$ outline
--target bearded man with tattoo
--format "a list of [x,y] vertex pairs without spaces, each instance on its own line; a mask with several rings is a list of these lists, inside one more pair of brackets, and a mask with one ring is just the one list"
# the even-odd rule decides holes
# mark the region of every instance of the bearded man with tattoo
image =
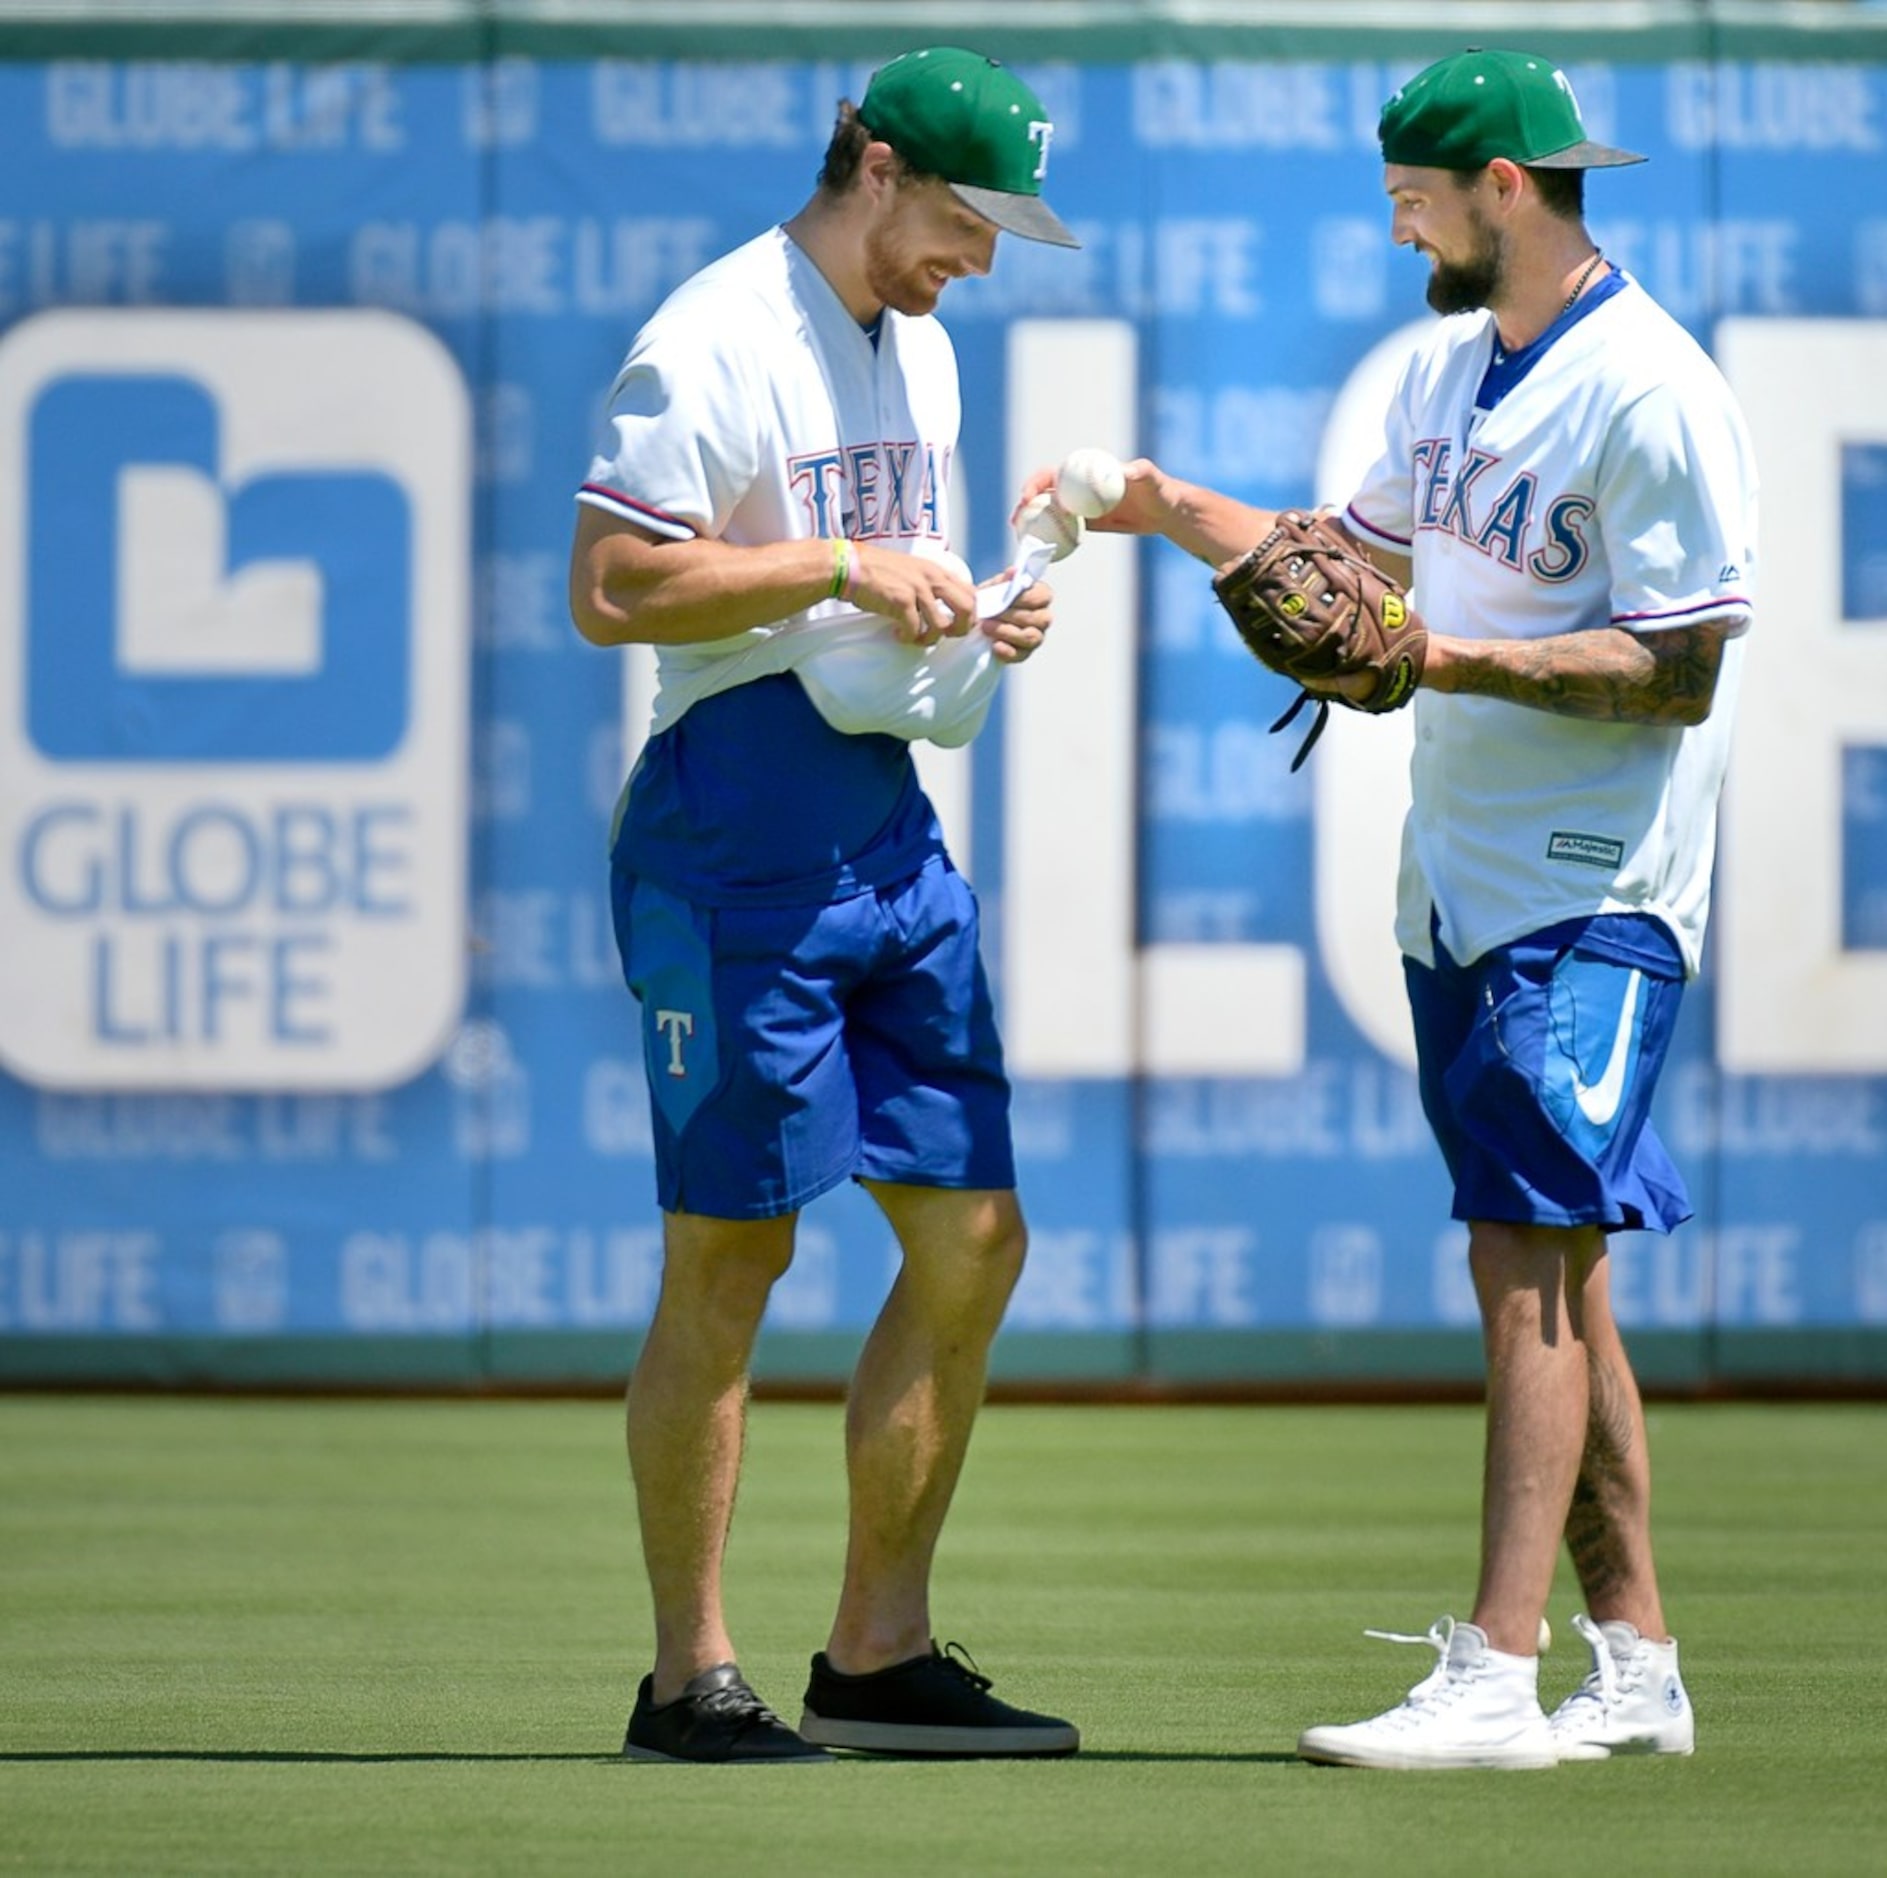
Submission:
[[[1647,1116],[1685,983],[1699,971],[1715,850],[1715,818],[1754,586],[1756,479],[1748,433],[1726,383],[1696,342],[1596,248],[1584,224],[1584,171],[1643,160],[1589,140],[1569,83],[1546,57],[1472,50],[1431,65],[1388,100],[1379,125],[1393,240],[1429,261],[1428,302],[1443,317],[1407,363],[1386,421],[1384,451],[1339,518],[1354,545],[1408,589],[1429,635],[1414,711],[1413,802],[1404,833],[1397,930],[1413,1014],[1422,1100],[1450,1170],[1484,1330],[1487,1405],[1480,1579],[1470,1620],[1431,1626],[1439,1664],[1397,1707],[1362,1723],[1308,1729],[1298,1751],[1312,1761],[1378,1767],[1536,1767],[1627,1752],[1691,1753],[1695,1731],[1653,1565],[1644,1412],[1611,1306],[1606,1242],[1614,1230],[1672,1231],[1693,1209]],[[1139,460],[1128,467],[1126,496],[1091,528],[1163,537],[1223,570],[1265,537],[1276,517]],[[1538,1644],[1561,1539],[1568,1543],[1588,1610],[1573,1620],[1592,1650],[1592,1674],[1548,1716],[1538,1697]]]

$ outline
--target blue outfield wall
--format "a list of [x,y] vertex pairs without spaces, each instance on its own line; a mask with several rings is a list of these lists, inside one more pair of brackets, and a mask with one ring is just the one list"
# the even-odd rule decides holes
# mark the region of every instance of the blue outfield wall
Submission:
[[[834,30],[546,24],[500,9],[462,27],[0,27],[0,1383],[572,1384],[626,1374],[660,1274],[637,1032],[609,933],[604,838],[646,695],[637,660],[585,647],[564,607],[572,503],[602,395],[632,332],[668,288],[805,199],[839,98],[904,40],[844,9]],[[1409,734],[1402,720],[1341,722],[1294,777],[1294,739],[1266,734],[1288,694],[1239,652],[1198,568],[1169,549],[1094,541],[1063,566],[1061,623],[966,755],[923,760],[981,898],[1012,1057],[1032,1258],[997,1353],[1011,1384],[1375,1386],[1469,1382],[1480,1367],[1463,1243],[1416,1099],[1387,914]],[[1674,1237],[1615,1241],[1619,1307],[1655,1385],[1877,1384],[1887,1373],[1887,211],[1887,37],[1869,27],[1752,27],[1683,7],[1639,33],[1552,31],[1597,135],[1649,152],[1647,167],[1591,180],[1588,218],[1600,242],[1718,354],[1749,407],[1764,465],[1766,571],[1725,826],[1709,971],[1689,1000],[1656,1118],[1693,1186],[1699,1216]],[[994,275],[945,295],[966,389],[962,546],[979,574],[999,568],[1020,473],[1080,443],[1141,452],[1265,506],[1344,494],[1422,308],[1423,264],[1391,248],[1372,131],[1382,97],[1461,34],[1262,24],[1214,29],[1112,17],[1108,28],[976,32],[1025,71],[1056,117],[1049,196],[1085,242],[1078,256],[1004,242]],[[872,1206],[851,1190],[815,1204],[763,1338],[763,1378],[840,1379],[889,1282],[894,1250]]]

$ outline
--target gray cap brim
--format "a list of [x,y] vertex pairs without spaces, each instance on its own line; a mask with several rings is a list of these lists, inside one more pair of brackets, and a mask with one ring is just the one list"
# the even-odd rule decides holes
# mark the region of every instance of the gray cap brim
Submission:
[[1522,167],[1544,169],[1582,169],[1631,165],[1648,161],[1645,156],[1587,140],[1551,154],[1521,161]]
[[1040,197],[951,182],[947,185],[957,197],[1000,229],[1023,238],[1066,248],[1077,249],[1081,243]]

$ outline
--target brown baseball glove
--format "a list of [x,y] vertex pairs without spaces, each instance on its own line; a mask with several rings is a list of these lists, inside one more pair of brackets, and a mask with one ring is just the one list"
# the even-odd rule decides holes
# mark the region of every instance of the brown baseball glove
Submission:
[[[1372,714],[1392,711],[1407,703],[1421,682],[1427,631],[1400,587],[1369,562],[1328,516],[1285,510],[1263,542],[1215,576],[1213,588],[1246,646],[1265,666],[1299,683],[1301,694],[1272,728],[1283,729],[1309,700],[1318,703],[1318,717],[1291,767],[1299,768],[1322,731],[1331,701]],[[1340,681],[1366,674],[1374,684],[1354,694],[1336,689]]]

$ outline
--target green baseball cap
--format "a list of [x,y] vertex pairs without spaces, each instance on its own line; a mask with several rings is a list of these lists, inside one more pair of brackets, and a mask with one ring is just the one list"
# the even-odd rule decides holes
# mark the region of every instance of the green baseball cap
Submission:
[[942,178],[963,202],[1000,228],[1031,240],[1072,248],[1081,245],[1040,196],[1054,126],[1033,90],[997,61],[961,48],[939,47],[906,52],[873,74],[858,115],[875,138],[892,146],[915,170]]
[[1385,163],[1461,171],[1477,170],[1498,157],[1531,168],[1578,169],[1627,165],[1646,161],[1643,156],[1588,140],[1576,97],[1563,72],[1542,55],[1474,48],[1443,59],[1421,71],[1388,100],[1380,115],[1379,134]]

